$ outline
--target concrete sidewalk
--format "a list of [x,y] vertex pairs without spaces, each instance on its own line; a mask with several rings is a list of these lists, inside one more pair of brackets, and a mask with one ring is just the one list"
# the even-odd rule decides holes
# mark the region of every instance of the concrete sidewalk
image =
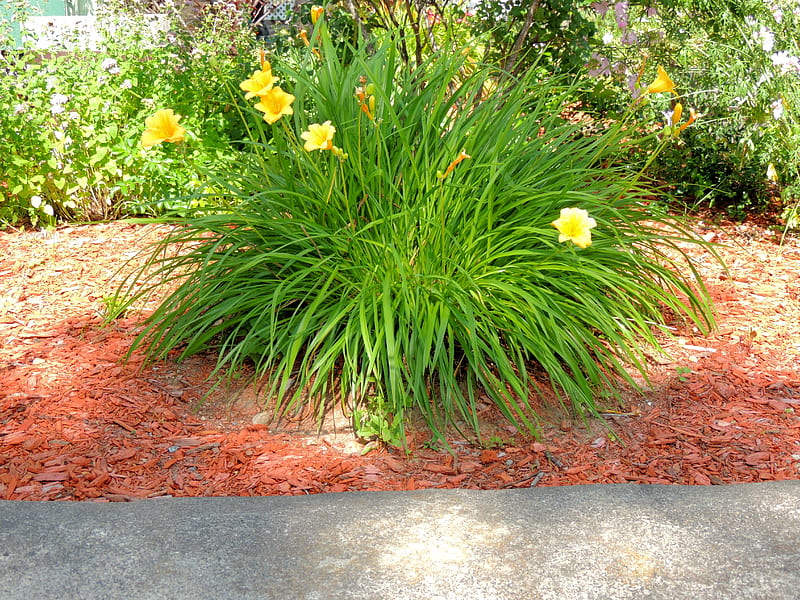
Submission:
[[800,481],[709,487],[606,485],[497,491],[444,490],[331,494],[299,497],[156,499],[127,504],[0,502],[0,596],[1,600],[70,599],[339,599],[578,600],[585,599],[800,600]]

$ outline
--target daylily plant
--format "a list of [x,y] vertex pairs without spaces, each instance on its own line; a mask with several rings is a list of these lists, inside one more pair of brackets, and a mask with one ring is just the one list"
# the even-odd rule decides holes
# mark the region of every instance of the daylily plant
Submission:
[[[692,124],[701,116],[692,108],[689,109],[690,113],[689,118],[685,123],[680,124],[683,113],[683,107],[682,103],[676,101],[673,110],[664,113],[667,121],[666,126],[673,137],[679,136],[681,132]],[[661,93],[669,93],[674,94],[677,98],[681,98],[675,89],[675,85],[663,67],[659,65],[657,69],[657,78],[644,90],[644,94]]]

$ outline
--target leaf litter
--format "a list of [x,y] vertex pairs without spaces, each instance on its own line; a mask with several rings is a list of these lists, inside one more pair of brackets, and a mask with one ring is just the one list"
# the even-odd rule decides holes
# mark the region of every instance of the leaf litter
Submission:
[[790,235],[779,245],[780,234],[753,223],[736,224],[694,219],[694,231],[717,244],[727,271],[703,248],[689,248],[716,304],[719,329],[704,337],[681,322],[674,323],[674,337],[664,339],[667,356],[652,354],[652,376],[642,392],[626,392],[624,406],[586,421],[552,411],[538,441],[521,435],[487,408],[483,416],[488,443],[481,448],[452,436],[450,452],[426,447],[424,430],[411,426],[407,436],[409,452],[378,447],[366,449],[354,439],[347,420],[334,414],[319,431],[302,420],[274,423],[263,420],[253,394],[230,383],[207,395],[216,358],[210,354],[145,366],[141,354],[122,361],[148,305],[103,327],[105,301],[120,283],[119,266],[167,231],[165,227],[122,222],[64,227],[51,231],[0,231],[0,499],[126,501],[165,496],[229,496],[292,495],[360,490],[409,490],[425,488],[504,489],[598,483],[642,483],[708,485],[800,478],[800,241]]

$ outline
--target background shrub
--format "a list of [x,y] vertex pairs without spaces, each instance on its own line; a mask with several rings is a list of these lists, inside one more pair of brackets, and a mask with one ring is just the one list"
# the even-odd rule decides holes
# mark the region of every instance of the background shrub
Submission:
[[[800,62],[797,45],[800,23],[797,4],[781,1],[678,0],[667,2],[626,3],[594,2],[585,8],[585,14],[596,23],[597,35],[592,39],[593,53],[588,65],[588,74],[597,84],[588,102],[609,116],[624,108],[658,64],[665,65],[681,88],[692,91],[687,101],[704,116],[682,136],[682,145],[660,155],[648,172],[652,178],[669,184],[675,198],[689,205],[724,207],[741,218],[747,212],[757,213],[773,207],[782,186],[796,187],[799,131],[795,111],[800,102]],[[772,182],[766,173],[772,163],[778,176]],[[671,106],[653,104],[646,110],[665,110]],[[653,149],[645,145],[640,149],[645,156]],[[788,194],[782,204],[792,201]]]
[[[238,15],[212,9],[202,14],[191,30],[187,28],[176,11],[164,13],[155,28],[151,18],[105,2],[106,12],[98,16],[102,39],[96,48],[80,48],[84,40],[71,40],[65,48],[37,49],[29,44],[20,52],[7,50],[0,61],[0,154],[9,158],[0,165],[0,223],[51,221],[56,217],[72,220],[93,220],[128,214],[151,214],[182,207],[181,198],[206,188],[206,169],[221,170],[236,160],[230,151],[230,142],[244,137],[238,96],[232,95],[228,82],[240,78],[255,52],[253,37],[242,26]],[[143,150],[138,143],[146,116],[167,105],[180,114],[193,142],[180,149]]]

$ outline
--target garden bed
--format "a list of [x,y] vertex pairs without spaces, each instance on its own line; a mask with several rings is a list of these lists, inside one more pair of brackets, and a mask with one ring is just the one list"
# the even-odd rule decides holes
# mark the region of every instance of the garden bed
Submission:
[[678,328],[673,339],[664,341],[670,356],[652,356],[652,379],[645,394],[627,393],[624,411],[604,414],[605,423],[584,423],[552,410],[540,440],[525,438],[486,411],[486,437],[497,442],[494,448],[478,448],[453,437],[453,453],[426,448],[423,428],[412,428],[408,437],[411,453],[377,447],[364,455],[343,420],[333,420],[319,435],[306,423],[252,424],[260,409],[247,389],[234,383],[219,388],[203,402],[216,358],[208,354],[177,364],[169,362],[143,367],[139,353],[122,362],[142,315],[129,315],[104,328],[104,299],[115,292],[121,264],[166,230],[120,222],[0,235],[0,499],[117,501],[163,496],[259,495],[455,487],[486,489],[600,483],[716,484],[800,478],[800,243],[792,237],[779,246],[779,234],[750,223],[714,225],[698,219],[696,232],[719,244],[728,272],[701,249],[690,249],[717,305],[719,330],[706,337]]

